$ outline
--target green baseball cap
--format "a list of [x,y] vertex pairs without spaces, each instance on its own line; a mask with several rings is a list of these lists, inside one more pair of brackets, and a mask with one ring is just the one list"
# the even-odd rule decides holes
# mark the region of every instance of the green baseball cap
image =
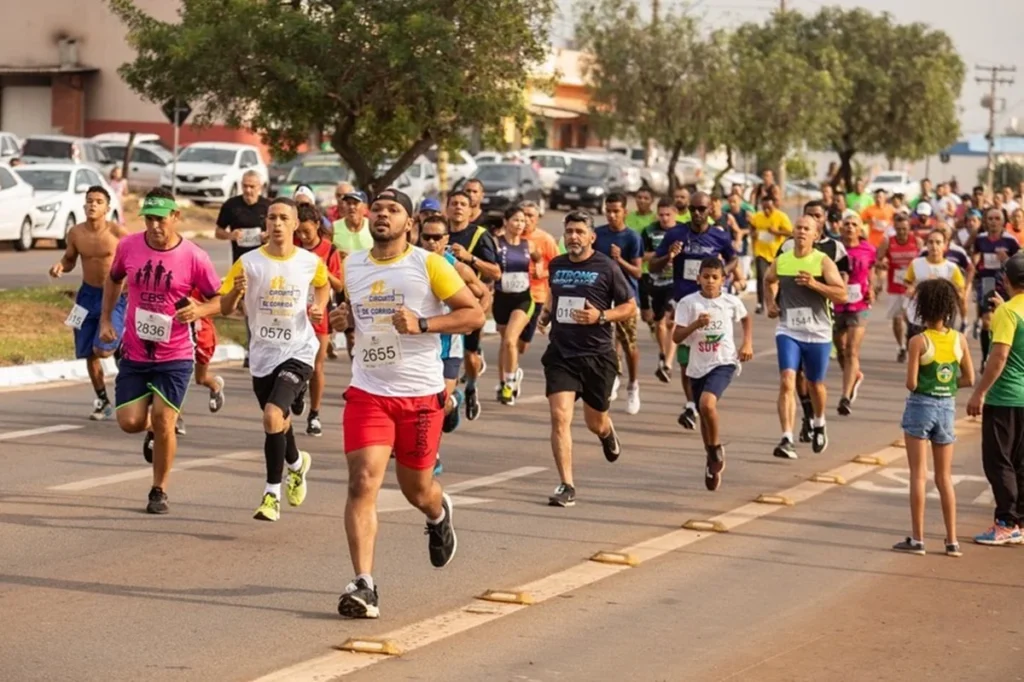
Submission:
[[146,196],[140,212],[140,216],[145,216],[166,217],[177,210],[176,202],[172,199],[158,196]]

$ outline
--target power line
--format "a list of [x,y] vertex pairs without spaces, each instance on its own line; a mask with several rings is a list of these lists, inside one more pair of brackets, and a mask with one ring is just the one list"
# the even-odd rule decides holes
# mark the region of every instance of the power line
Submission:
[[[976,65],[975,70],[989,75],[976,77],[977,84],[990,84],[990,93],[988,97],[987,106],[989,113],[987,164],[987,184],[990,190],[994,189],[994,146],[996,115],[997,89],[999,85],[1013,85],[1015,81],[1012,77],[1001,77],[1000,73],[1016,73],[1016,66],[993,65],[989,66]],[[984,98],[981,103],[985,104]]]

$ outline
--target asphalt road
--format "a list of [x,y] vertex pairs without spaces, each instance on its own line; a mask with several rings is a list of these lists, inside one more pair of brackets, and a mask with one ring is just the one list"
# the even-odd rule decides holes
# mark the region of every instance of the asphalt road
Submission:
[[[185,410],[189,429],[170,488],[171,515],[155,518],[142,513],[150,481],[137,438],[121,434],[113,423],[88,423],[91,393],[85,384],[0,393],[0,456],[7,462],[0,486],[0,611],[5,627],[0,643],[0,678],[12,680],[248,681],[283,670],[279,680],[326,680],[359,667],[352,680],[925,680],[1020,680],[1024,674],[1023,548],[984,548],[964,541],[989,525],[991,510],[981,473],[976,426],[963,428],[955,465],[964,558],[941,556],[942,529],[937,500],[928,501],[928,557],[896,555],[887,548],[907,533],[906,465],[892,449],[905,392],[881,306],[873,315],[865,349],[866,381],[852,417],[835,416],[838,370],[830,371],[829,450],[818,456],[802,445],[798,462],[770,456],[778,437],[772,324],[757,318],[754,359],[724,396],[723,431],[729,464],[722,489],[710,494],[702,486],[703,456],[699,435],[676,426],[681,390],[654,379],[654,345],[643,337],[642,413],[628,417],[622,397],[612,409],[625,454],[609,465],[577,415],[575,457],[579,504],[570,510],[547,507],[546,498],[558,481],[550,454],[539,345],[526,354],[524,399],[512,409],[487,400],[481,418],[444,437],[442,482],[455,496],[459,554],[444,571],[429,567],[422,518],[402,501],[391,476],[382,495],[376,571],[383,617],[372,623],[339,619],[335,600],[351,576],[342,520],[346,477],[340,431],[341,392],[347,384],[348,361],[330,363],[323,439],[299,438],[314,459],[308,499],[300,509],[284,508],[281,522],[267,525],[250,519],[263,491],[261,418],[246,374],[238,366],[217,369],[227,380],[228,402],[222,414],[209,415],[203,391],[192,391]],[[883,451],[896,457],[887,468],[859,467],[846,486],[802,483],[812,474],[848,464],[852,456]],[[346,639],[389,634],[405,653],[390,660],[336,651]],[[539,602],[532,606],[503,606],[473,599],[488,589],[515,590],[521,587]],[[629,569],[586,561],[594,552],[632,547],[643,563]],[[681,523],[723,515],[737,525],[726,534],[684,534]],[[748,506],[754,496],[793,488],[795,507]],[[488,389],[495,380],[496,342],[484,340],[491,367],[482,381]]]

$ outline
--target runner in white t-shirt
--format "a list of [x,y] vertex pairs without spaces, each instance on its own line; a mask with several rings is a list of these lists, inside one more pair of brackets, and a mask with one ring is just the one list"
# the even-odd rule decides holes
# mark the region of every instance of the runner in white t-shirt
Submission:
[[[717,404],[733,378],[740,370],[740,364],[753,358],[752,339],[752,322],[742,301],[734,295],[721,292],[725,275],[722,261],[715,256],[701,262],[699,274],[700,291],[685,297],[676,305],[673,339],[675,343],[687,343],[690,349],[689,362],[686,369],[700,413],[701,431],[707,454],[704,485],[711,491],[718,490],[725,466],[724,449],[720,442]],[[743,344],[738,354],[733,337],[733,323],[740,321],[743,327]]]

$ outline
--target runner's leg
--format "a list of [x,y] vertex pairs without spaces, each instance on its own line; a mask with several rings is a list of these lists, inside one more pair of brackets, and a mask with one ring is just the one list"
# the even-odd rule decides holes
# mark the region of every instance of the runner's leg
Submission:
[[510,385],[515,382],[519,366],[518,347],[520,335],[530,321],[533,310],[532,304],[528,312],[520,309],[512,311],[509,320],[502,335],[502,345],[501,354],[504,358],[502,374],[505,383]]
[[848,329],[846,344],[847,349],[845,363],[843,367],[843,397],[852,398],[853,390],[861,371],[860,366],[860,351],[867,328],[862,324]]
[[356,576],[372,576],[376,536],[378,523],[376,505],[379,492],[383,482],[393,445],[386,445],[374,445],[346,453],[348,468],[348,490],[345,511],[345,527],[352,564]]
[[572,460],[572,445],[571,426],[574,414],[574,408],[576,397],[575,392],[559,392],[548,395],[548,399],[551,418],[551,444],[556,466],[562,483],[574,488]]
[[910,474],[911,538],[918,541],[924,541],[924,526],[926,487],[928,474],[927,467],[928,440],[917,438],[905,433],[904,437]]
[[780,386],[777,407],[781,430],[784,438],[788,437],[791,442],[796,416],[796,372],[790,368],[780,373]]
[[167,484],[176,454],[177,438],[174,428],[177,422],[179,412],[159,396],[155,396],[152,401],[151,420],[154,437],[153,448],[153,486],[167,492]]
[[957,542],[956,515],[956,499],[955,488],[951,476],[952,461],[954,449],[953,443],[939,444],[932,441],[931,446],[934,464],[934,481],[939,492],[946,534],[945,540],[946,544],[952,544]]
[[310,380],[310,411],[308,417],[308,421],[318,420],[325,388],[325,366],[330,340],[330,334],[318,335],[319,347],[315,358],[313,375]]

